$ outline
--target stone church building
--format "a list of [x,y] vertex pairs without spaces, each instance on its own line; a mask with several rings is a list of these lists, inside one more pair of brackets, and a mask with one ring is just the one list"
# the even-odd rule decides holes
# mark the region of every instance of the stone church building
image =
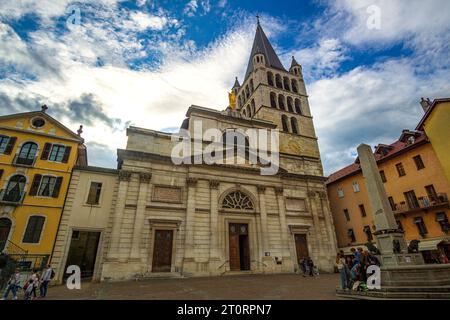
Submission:
[[[200,164],[175,165],[170,157],[175,143],[170,134],[132,126],[127,129],[128,142],[126,148],[118,150],[118,171],[106,173],[117,177],[102,187],[111,189],[113,195],[108,203],[105,222],[98,232],[94,277],[102,280],[131,278],[163,273],[188,276],[218,275],[240,273],[292,273],[298,269],[298,260],[309,255],[322,271],[332,271],[336,248],[333,222],[328,202],[320,155],[301,67],[293,57],[289,70],[285,69],[258,22],[246,74],[241,86],[237,78],[232,89],[236,97],[236,108],[228,108],[224,111],[195,106],[189,108],[181,128],[192,131],[195,122],[201,121],[203,130],[218,128],[225,134],[241,129],[279,129],[279,169],[276,175],[261,175],[259,166],[251,163],[214,165]],[[62,223],[54,258],[63,270],[74,227]],[[72,187],[73,192],[84,192],[82,188]],[[90,230],[87,221],[82,230]]]

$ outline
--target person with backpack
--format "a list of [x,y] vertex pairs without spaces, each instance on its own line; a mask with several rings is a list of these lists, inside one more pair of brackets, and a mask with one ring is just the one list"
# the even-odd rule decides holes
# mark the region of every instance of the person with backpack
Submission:
[[39,275],[37,271],[37,269],[32,269],[32,274],[29,278],[23,289],[25,290],[24,300],[30,300],[35,299],[37,298],[36,289],[38,288],[39,284]]
[[19,288],[20,284],[20,270],[18,269],[16,269],[14,273],[11,276],[7,284],[7,288],[2,299],[3,300],[7,300],[10,292],[12,292],[14,301],[15,300],[17,300],[17,289]]
[[48,286],[51,280],[54,278],[55,274],[54,270],[53,269],[49,263],[47,266],[47,269],[43,272],[41,280],[40,291],[40,297],[42,298],[46,297],[48,289]]

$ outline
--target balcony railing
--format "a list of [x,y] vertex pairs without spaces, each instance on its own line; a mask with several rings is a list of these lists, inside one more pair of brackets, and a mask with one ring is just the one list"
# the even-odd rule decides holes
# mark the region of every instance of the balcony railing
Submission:
[[0,192],[0,203],[10,205],[18,205],[22,203],[24,198],[26,194],[25,192],[19,192],[21,193],[16,192],[12,192],[6,193],[6,189],[1,189]]
[[402,202],[398,204],[395,204],[393,210],[395,214],[414,212],[422,210],[431,209],[437,207],[445,206],[449,206],[449,201],[446,193],[439,193],[434,196],[430,197],[431,196],[426,196],[418,197],[414,203]]
[[30,158],[24,157],[20,157],[20,156],[16,154],[13,160],[13,165],[30,167],[34,166],[36,159],[36,157]]

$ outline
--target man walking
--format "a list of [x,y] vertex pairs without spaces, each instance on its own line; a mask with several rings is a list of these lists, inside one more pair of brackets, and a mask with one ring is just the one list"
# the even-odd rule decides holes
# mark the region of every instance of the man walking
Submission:
[[40,291],[40,297],[42,298],[46,297],[48,289],[48,286],[50,282],[53,278],[55,274],[53,269],[50,264],[48,266],[47,264],[47,269],[43,272],[41,280]]
[[17,289],[19,288],[20,282],[20,270],[18,269],[16,269],[14,273],[11,276],[7,284],[7,287],[3,297],[2,300],[4,300],[8,299],[9,293],[12,292],[14,301],[15,300],[17,300]]

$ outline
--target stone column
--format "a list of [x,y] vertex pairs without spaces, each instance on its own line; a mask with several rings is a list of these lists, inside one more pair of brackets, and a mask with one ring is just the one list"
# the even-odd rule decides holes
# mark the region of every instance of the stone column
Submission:
[[308,192],[309,201],[311,206],[311,212],[313,220],[314,229],[314,233],[317,246],[316,247],[317,252],[319,257],[323,254],[323,250],[324,250],[321,237],[320,235],[321,231],[320,221],[318,215],[318,206],[316,197],[317,195],[315,191],[312,190]]
[[121,234],[122,218],[124,213],[126,200],[129,181],[130,181],[132,172],[130,171],[124,171],[120,170],[119,173],[119,184],[116,204],[115,209],[111,234],[111,245],[108,252],[107,259],[115,259],[120,258],[118,254],[119,250],[120,238]]
[[194,233],[196,201],[196,193],[197,179],[193,178],[187,178],[186,182],[188,190],[187,197],[187,202],[185,232],[185,242],[184,265],[184,269],[190,269],[194,267],[188,263],[195,262],[194,255]]
[[267,211],[266,207],[265,198],[266,186],[257,186],[259,196],[260,216],[259,218],[260,222],[260,227],[261,229],[260,234],[262,253],[262,260],[266,268],[270,270],[273,269],[273,257],[264,255],[266,252],[270,252],[269,237],[267,219]]
[[210,251],[209,255],[210,271],[216,271],[217,267],[219,267],[218,263],[220,262],[219,241],[218,218],[218,195],[219,181],[211,180],[209,184],[210,186]]
[[374,217],[374,222],[377,230],[375,233],[377,241],[378,249],[381,253],[382,262],[384,266],[395,266],[407,264],[423,264],[423,260],[419,254],[413,256],[409,254],[407,260],[402,254],[407,253],[407,247],[403,232],[399,230],[393,213],[388,200],[371,147],[362,143],[357,149],[360,163]]
[[147,202],[148,188],[151,177],[151,173],[139,173],[139,179],[140,183],[137,203],[136,214],[134,223],[134,227],[130,257],[133,260],[140,261],[140,244],[142,237],[142,230],[144,222]]
[[293,269],[292,261],[290,252],[289,247],[288,236],[289,232],[286,221],[286,213],[284,197],[284,191],[283,187],[275,187],[275,191],[277,198],[279,213],[279,219],[281,228],[282,248],[283,269],[291,268]]

